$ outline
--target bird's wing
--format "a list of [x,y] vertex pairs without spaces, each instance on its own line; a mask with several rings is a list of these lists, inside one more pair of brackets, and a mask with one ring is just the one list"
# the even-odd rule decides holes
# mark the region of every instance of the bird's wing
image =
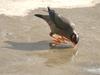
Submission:
[[53,10],[50,9],[50,7],[48,7],[49,17],[50,15],[51,20],[55,23],[56,27],[57,27],[63,30],[73,30],[73,27],[71,26],[71,22],[63,17],[59,15]]
[[48,11],[50,18],[58,29],[60,29],[65,36],[68,37],[66,36],[70,37],[73,33],[73,26],[72,26],[70,21],[61,16],[57,14],[54,10],[50,9],[50,7],[48,7]]

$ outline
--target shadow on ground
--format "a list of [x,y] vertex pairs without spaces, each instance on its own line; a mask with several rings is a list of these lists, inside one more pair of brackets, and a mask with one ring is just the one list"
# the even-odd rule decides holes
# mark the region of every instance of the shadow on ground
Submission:
[[[41,41],[29,43],[27,42],[28,43],[24,42],[19,42],[9,41],[5,41],[6,45],[6,46],[2,48],[6,48],[14,50],[30,51],[37,51],[35,52],[31,52],[26,54],[26,56],[28,56],[30,60],[33,60],[35,55],[39,57],[35,58],[37,57],[34,58],[38,60],[36,62],[39,62],[38,58],[44,58],[47,60],[43,62],[46,66],[50,67],[57,66],[62,64],[62,65],[67,63],[71,61],[76,54],[77,52],[77,50],[76,50],[70,46],[60,46],[52,48],[50,48],[48,44],[49,44],[49,41]],[[47,51],[40,51],[42,50],[49,50]],[[36,61],[32,61],[34,62]],[[38,52],[39,51],[41,52]]]
[[42,50],[55,49],[65,49],[72,48],[70,45],[66,46],[62,46],[50,47],[49,45],[49,41],[41,41],[35,42],[29,43],[31,42],[27,43],[29,42],[19,42],[9,41],[5,41],[5,43],[9,44],[3,48],[7,48],[17,50]]

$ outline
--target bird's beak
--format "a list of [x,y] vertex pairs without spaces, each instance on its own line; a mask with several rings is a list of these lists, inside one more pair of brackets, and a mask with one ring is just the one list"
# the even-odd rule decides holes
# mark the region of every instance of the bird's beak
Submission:
[[78,45],[79,44],[71,43],[73,44],[72,47],[76,49]]

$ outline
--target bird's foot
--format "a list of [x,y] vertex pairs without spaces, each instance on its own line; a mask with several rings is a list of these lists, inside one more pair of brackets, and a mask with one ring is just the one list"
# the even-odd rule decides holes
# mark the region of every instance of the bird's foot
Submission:
[[69,41],[66,37],[56,34],[55,33],[52,37],[53,43],[57,44],[66,43]]
[[49,46],[52,47],[56,47],[56,44],[52,43],[49,43]]
[[56,47],[56,46],[61,44],[62,43],[67,43],[67,39],[63,36],[62,36],[55,34],[52,36],[52,43],[49,43],[49,46],[52,47]]

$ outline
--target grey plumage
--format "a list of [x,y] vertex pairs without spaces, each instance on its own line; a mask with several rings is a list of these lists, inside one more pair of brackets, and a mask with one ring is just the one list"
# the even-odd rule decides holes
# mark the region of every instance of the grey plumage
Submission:
[[[72,41],[72,37],[74,33],[74,29],[71,22],[63,17],[57,14],[54,10],[50,9],[50,7],[48,7],[48,13],[50,14],[46,15],[40,14],[36,14],[34,15],[43,19],[49,24],[51,31],[50,35],[52,36],[52,34],[58,34],[64,36]],[[79,38],[78,39],[79,41]]]

